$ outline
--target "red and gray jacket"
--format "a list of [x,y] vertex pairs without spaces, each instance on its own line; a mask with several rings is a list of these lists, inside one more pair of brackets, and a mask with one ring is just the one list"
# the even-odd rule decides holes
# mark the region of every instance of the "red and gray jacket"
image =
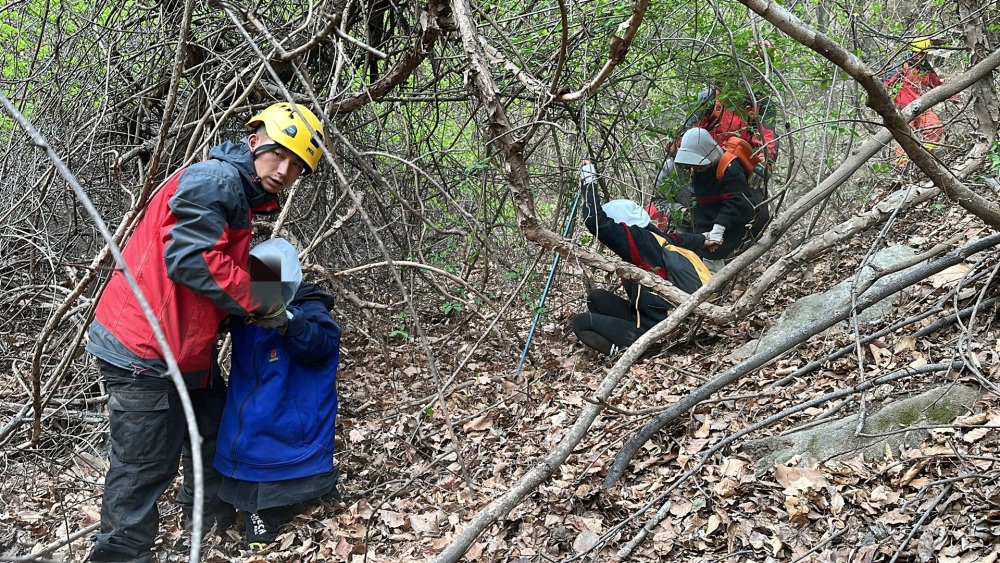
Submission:
[[[942,81],[933,68],[927,61],[923,60],[915,65],[907,58],[889,77],[884,80],[884,85],[891,95],[892,89],[898,88],[894,98],[894,103],[897,108],[903,108],[926,92],[935,87],[942,85]],[[956,99],[953,95],[952,99]]]
[[[247,267],[253,213],[273,212],[279,210],[276,196],[265,192],[256,176],[252,154],[244,140],[238,143],[226,142],[212,149],[208,160],[177,171],[153,198],[134,233],[124,248],[123,257],[164,330],[167,342],[189,387],[201,387],[211,380],[214,341],[221,321],[231,314],[245,317],[253,308]],[[115,271],[99,301],[86,348],[92,355],[123,368],[162,376],[167,372],[164,355],[137,301],[120,271]]]

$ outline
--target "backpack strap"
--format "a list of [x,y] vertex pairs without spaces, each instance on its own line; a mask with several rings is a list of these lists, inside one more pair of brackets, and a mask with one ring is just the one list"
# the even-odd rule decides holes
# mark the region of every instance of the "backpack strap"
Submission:
[[738,159],[745,174],[749,178],[753,173],[756,165],[763,161],[763,152],[755,154],[750,144],[745,140],[737,136],[732,136],[724,141],[721,145],[724,151],[723,155],[720,159],[716,172],[716,179],[721,180],[728,166],[734,159]]
[[724,175],[726,170],[729,166],[731,162],[737,158],[736,154],[726,151],[722,156],[719,161],[716,172],[716,180],[721,181]]
[[723,102],[721,89],[717,88],[715,90],[715,99],[708,117],[706,129],[712,129],[719,125],[720,122],[725,109]]

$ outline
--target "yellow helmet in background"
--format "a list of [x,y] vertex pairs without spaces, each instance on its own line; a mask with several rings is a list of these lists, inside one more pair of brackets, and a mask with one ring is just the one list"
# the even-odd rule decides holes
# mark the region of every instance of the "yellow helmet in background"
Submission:
[[[266,108],[247,122],[247,127],[256,128],[260,123],[264,125],[268,136],[274,141],[294,153],[302,159],[306,165],[305,174],[313,172],[318,164],[322,154],[321,146],[324,142],[324,130],[321,122],[309,109],[300,104],[294,109],[290,103],[280,102]],[[311,134],[310,127],[316,132],[315,136]]]
[[911,42],[911,51],[915,53],[923,53],[927,51],[931,46],[931,39],[928,37],[918,37]]

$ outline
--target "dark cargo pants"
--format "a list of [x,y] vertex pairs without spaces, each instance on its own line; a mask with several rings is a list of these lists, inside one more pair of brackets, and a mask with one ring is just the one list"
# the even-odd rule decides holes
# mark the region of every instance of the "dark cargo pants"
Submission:
[[[158,531],[159,513],[157,502],[177,474],[178,460],[183,457],[184,481],[178,502],[189,517],[193,503],[193,469],[186,422],[178,394],[171,379],[145,375],[134,376],[132,372],[99,360],[100,371],[107,385],[111,441],[110,466],[105,479],[105,487],[101,509],[101,529],[91,556],[91,561],[142,561],[150,555]],[[188,390],[202,438],[201,448],[204,476],[204,525],[207,530],[217,521],[219,532],[234,521],[234,509],[219,499],[217,493],[221,478],[213,465],[217,435],[226,396],[225,382],[217,376],[210,388]]]
[[613,355],[629,346],[652,327],[647,322],[643,322],[637,327],[637,314],[630,306],[629,301],[605,289],[594,289],[587,295],[588,312],[578,315],[574,320],[573,329],[579,340],[589,347],[607,355]]

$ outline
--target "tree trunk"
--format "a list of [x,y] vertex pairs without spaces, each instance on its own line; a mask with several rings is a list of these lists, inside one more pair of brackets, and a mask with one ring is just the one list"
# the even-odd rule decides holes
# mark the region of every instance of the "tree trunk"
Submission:
[[[998,123],[1000,119],[1000,107],[994,86],[994,80],[995,72],[991,72],[982,77],[970,87],[973,111],[978,121],[978,132],[986,145],[990,145],[996,140]],[[983,60],[991,50],[984,32],[985,27],[982,17],[982,11],[980,5],[972,0],[958,0],[958,10],[961,20],[965,22],[964,29],[966,44],[969,51],[970,64],[975,64]]]

